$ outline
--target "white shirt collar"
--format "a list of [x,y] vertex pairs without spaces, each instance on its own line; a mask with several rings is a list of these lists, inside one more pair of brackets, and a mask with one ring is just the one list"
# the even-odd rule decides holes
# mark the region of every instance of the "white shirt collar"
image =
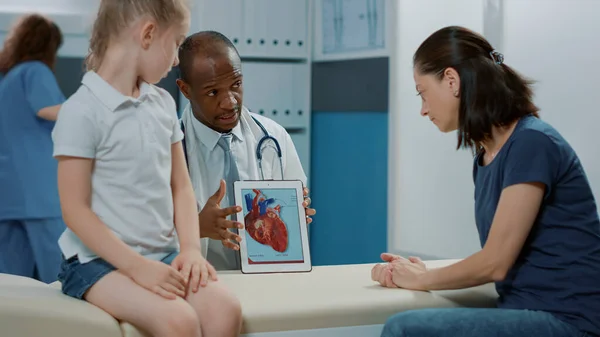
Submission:
[[154,88],[144,81],[141,81],[140,86],[140,94],[138,99],[129,96],[125,96],[108,83],[94,71],[88,71],[84,76],[81,83],[88,88],[108,109],[114,112],[123,104],[126,102],[138,103],[146,99],[147,96],[152,95],[160,96],[160,94]]
[[[194,117],[192,119],[192,123],[194,123],[195,137],[211,151],[213,151],[222,135],[222,134],[210,128],[199,121]],[[243,142],[244,140],[241,123],[242,125],[243,118],[240,117],[238,124],[233,128],[231,132],[234,136],[233,141],[238,141]],[[191,111],[191,105],[188,104],[187,109],[190,109],[190,113],[193,115]],[[242,114],[244,113],[244,109],[242,109]]]

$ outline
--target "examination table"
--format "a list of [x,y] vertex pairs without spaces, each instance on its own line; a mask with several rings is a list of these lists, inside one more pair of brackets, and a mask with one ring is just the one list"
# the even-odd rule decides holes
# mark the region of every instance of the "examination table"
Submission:
[[[369,278],[372,264],[324,266],[314,267],[310,273],[244,275],[238,272],[221,272],[218,278],[236,293],[241,302],[244,317],[243,337],[300,337],[365,337],[378,336],[386,319],[395,313],[412,309],[438,307],[493,307],[497,296],[492,284],[462,290],[427,292],[383,288]],[[102,310],[88,303],[62,295],[58,282],[48,285],[29,278],[0,274],[0,330],[3,337],[23,336],[32,337],[42,336],[55,337],[143,337],[131,324],[120,323]],[[456,260],[424,261],[431,268],[440,267],[456,262]]]

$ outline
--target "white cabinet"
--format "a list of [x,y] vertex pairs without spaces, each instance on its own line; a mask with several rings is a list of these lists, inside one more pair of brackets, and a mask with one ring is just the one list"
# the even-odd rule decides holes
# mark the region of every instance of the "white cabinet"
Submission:
[[308,35],[309,29],[308,0],[200,0],[196,5],[192,22],[193,30],[214,30],[222,33],[232,40],[242,57],[247,58],[294,59],[307,59],[309,50]]
[[190,32],[193,33],[202,30],[212,30],[217,31],[227,36],[237,47],[242,39],[242,28],[243,22],[242,18],[243,12],[243,0],[202,0],[195,2],[192,11],[192,16]]
[[271,62],[267,63],[246,61],[241,65],[244,76],[244,105],[254,112],[269,117],[288,129],[305,129],[309,127],[310,105],[309,97],[310,83],[310,65],[305,63]]
[[315,61],[326,60],[356,58],[363,57],[388,56],[389,47],[386,42],[390,31],[390,7],[394,5],[392,0],[315,0],[315,34],[314,57]]
[[309,94],[310,88],[310,64],[295,62],[259,62],[245,61],[242,66],[244,77],[244,105],[253,112],[269,118],[286,128],[291,137],[305,172],[309,177],[311,140],[310,137],[310,123],[311,119]]
[[[310,92],[311,88],[310,81],[311,68],[310,57],[312,15],[308,14],[312,7],[312,0],[197,0],[194,4],[192,18],[191,32],[210,30],[221,32],[233,42],[242,59],[242,70],[244,78],[244,105],[254,112],[265,116],[275,121],[288,130],[293,140],[305,171],[308,176],[310,167]],[[188,103],[182,97],[182,103]]]

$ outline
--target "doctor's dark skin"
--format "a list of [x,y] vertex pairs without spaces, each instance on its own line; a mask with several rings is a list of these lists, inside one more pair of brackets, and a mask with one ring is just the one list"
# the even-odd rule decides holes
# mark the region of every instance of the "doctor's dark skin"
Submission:
[[[194,117],[203,124],[216,131],[222,133],[229,132],[238,124],[241,111],[243,92],[242,83],[241,60],[235,51],[223,44],[223,47],[213,51],[210,56],[200,54],[194,57],[191,72],[188,76],[190,84],[178,78],[177,83],[181,91],[190,102]],[[199,214],[200,232],[201,236],[221,241],[226,247],[236,250],[240,249],[237,243],[241,241],[241,237],[230,231],[231,228],[243,228],[243,223],[227,220],[227,217],[241,211],[241,206],[221,208],[220,204],[225,195],[226,190],[225,181],[221,180],[219,189],[209,198]]]
[[[212,46],[210,54],[198,53],[194,57],[190,73],[186,75],[188,82],[178,78],[177,84],[183,94],[190,102],[194,117],[203,124],[216,131],[222,133],[230,132],[239,122],[242,107],[243,93],[241,62],[239,54],[232,48],[223,43]],[[225,181],[221,180],[219,189],[209,198],[199,214],[200,236],[222,241],[223,245],[234,250],[238,250],[241,237],[230,231],[231,228],[244,228],[242,223],[226,220],[228,216],[241,211],[241,206],[235,206],[224,208],[220,206],[226,190]],[[316,210],[308,208],[312,200],[307,196],[309,191],[306,187],[304,190],[305,200],[303,204],[306,210],[308,224],[312,222],[311,216],[316,214]]]
[[229,132],[238,124],[241,110],[243,95],[241,61],[235,50],[224,46],[208,57],[195,57],[193,62],[192,73],[189,77],[191,83],[188,84],[179,79],[177,83],[185,97],[189,99],[195,118],[208,127],[218,132],[223,133]]

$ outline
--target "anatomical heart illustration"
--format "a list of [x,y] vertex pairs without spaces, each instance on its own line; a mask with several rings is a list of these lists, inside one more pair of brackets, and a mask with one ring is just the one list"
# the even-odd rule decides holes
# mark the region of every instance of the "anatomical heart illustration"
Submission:
[[267,198],[259,189],[252,189],[253,193],[248,193],[244,195],[248,212],[244,219],[246,231],[254,240],[263,245],[269,246],[277,252],[284,253],[288,248],[288,230],[285,223],[280,217],[281,209],[281,205],[276,203],[275,198]]

